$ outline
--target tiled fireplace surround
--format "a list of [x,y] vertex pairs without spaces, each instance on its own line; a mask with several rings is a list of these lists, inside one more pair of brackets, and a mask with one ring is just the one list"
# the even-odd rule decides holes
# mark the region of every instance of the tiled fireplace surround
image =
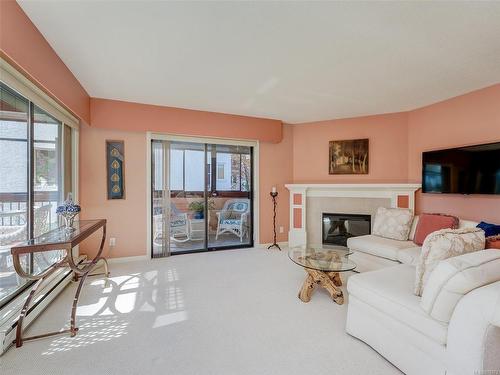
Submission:
[[371,215],[373,224],[375,211],[379,207],[397,207],[415,209],[415,192],[422,186],[418,184],[287,184],[286,188],[290,191],[290,220],[289,247],[303,246],[307,244],[321,244],[322,234],[322,213],[367,214]]

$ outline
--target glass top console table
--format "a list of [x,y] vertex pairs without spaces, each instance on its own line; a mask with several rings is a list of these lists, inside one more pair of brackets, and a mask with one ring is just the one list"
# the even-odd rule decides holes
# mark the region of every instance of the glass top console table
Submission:
[[[80,294],[87,276],[99,275],[90,273],[95,269],[99,262],[103,263],[105,278],[109,276],[107,261],[102,255],[106,234],[106,219],[90,220],[75,221],[72,230],[60,227],[37,237],[16,245],[11,250],[14,267],[18,275],[26,279],[35,281],[21,311],[17,324],[15,345],[20,348],[25,341],[61,334],[68,333],[72,336],[76,335],[78,331],[76,324],[76,311]],[[69,267],[74,274],[74,281],[80,279],[73,302],[70,320],[70,328],[65,330],[47,333],[29,337],[23,337],[23,322],[30,307],[30,303],[42,284],[58,269],[64,267]],[[63,256],[40,273],[36,274],[26,269],[26,263],[21,258],[27,254],[34,254],[38,255],[53,250],[63,250]],[[75,262],[72,249],[102,227],[102,237],[98,251],[93,259],[80,262]]]

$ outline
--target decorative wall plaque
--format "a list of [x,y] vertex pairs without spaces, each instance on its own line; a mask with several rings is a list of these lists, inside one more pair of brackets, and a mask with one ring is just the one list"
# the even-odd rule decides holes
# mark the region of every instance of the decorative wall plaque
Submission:
[[106,165],[107,183],[107,195],[108,199],[124,199],[125,195],[124,170],[124,141],[116,141],[106,140],[106,159],[107,167]]

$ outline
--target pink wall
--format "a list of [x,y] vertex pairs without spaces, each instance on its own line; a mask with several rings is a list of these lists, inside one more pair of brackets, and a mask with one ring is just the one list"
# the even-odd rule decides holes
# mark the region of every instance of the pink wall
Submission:
[[22,72],[35,83],[85,122],[90,123],[90,98],[86,91],[59,57],[17,3],[12,0],[1,0],[0,5],[0,55]]
[[[97,128],[93,126],[82,126],[80,137],[80,202],[83,208],[81,218],[108,218],[108,231],[107,238],[117,237],[117,246],[110,252],[106,243],[105,255],[111,257],[121,257],[143,255],[148,255],[150,250],[146,249],[147,227],[147,199],[146,192],[148,188],[146,181],[146,132]],[[259,230],[261,243],[268,243],[273,241],[272,224],[272,206],[269,192],[274,185],[279,190],[279,204],[277,214],[277,227],[284,226],[284,232],[278,235],[278,241],[286,241],[288,234],[288,219],[289,201],[288,192],[283,185],[292,181],[291,151],[292,147],[292,126],[285,126],[283,132],[283,140],[279,143],[260,142],[259,169],[260,169],[259,182],[260,188],[259,215],[260,223]],[[126,200],[107,200],[106,193],[105,158],[105,139],[125,140],[125,166]],[[97,235],[81,247],[83,253],[93,254],[97,248],[99,239]]]
[[[146,155],[146,134],[142,132],[132,132],[101,129],[82,125],[80,135],[80,203],[82,207],[81,219],[105,218],[108,220],[107,229],[107,241],[104,256],[115,257],[123,257],[139,255],[146,255],[147,216]],[[122,200],[107,200],[105,153],[105,139],[118,139],[125,141],[125,165],[126,199]],[[93,255],[98,246],[98,236],[82,243],[81,252]],[[109,253],[108,241],[110,237],[117,237],[117,243],[115,248]]]
[[[273,241],[272,222],[272,201],[269,193],[274,185],[277,189],[278,193],[277,202],[277,216],[276,220],[277,234],[277,241],[287,241],[289,228],[289,192],[284,185],[292,182],[292,159],[291,159],[293,143],[293,127],[290,125],[283,125],[283,138],[281,142],[277,144],[265,143],[260,143],[259,183],[260,187],[259,193],[260,197],[259,207],[260,211],[260,243],[270,243]],[[278,233],[281,225],[284,229],[283,233]]]
[[259,140],[265,142],[280,142],[282,137],[282,121],[217,113],[135,103],[103,99],[91,98],[91,123],[93,127],[132,131],[149,131],[198,136]]
[[[260,141],[259,175],[260,191],[259,222],[260,243],[272,242],[272,205],[268,194],[272,186],[278,186],[280,205],[277,216],[277,226],[284,226],[284,233],[278,235],[278,241],[285,241],[288,233],[288,194],[283,185],[292,181],[291,155],[292,141],[292,127],[287,127],[283,133],[281,121],[167,107],[91,98],[91,127],[83,127],[81,135],[81,147],[80,176],[81,202],[86,212],[84,217],[107,217],[109,221],[109,236],[117,237],[117,246],[109,256],[131,256],[148,254],[146,247],[146,188],[146,135],[146,131],[185,135],[257,140]],[[106,139],[119,139],[125,141],[126,167],[126,200],[110,201],[106,200],[104,143]],[[84,181],[96,181],[90,185]],[[90,247],[84,250],[91,252]],[[132,236],[129,228],[133,228]]]
[[[421,182],[421,155],[423,151],[474,144],[500,141],[500,84],[489,87],[419,109],[408,112],[293,125],[293,179],[294,183],[309,182],[353,182]],[[487,220],[500,223],[500,198],[495,196],[472,196],[423,194],[419,192],[417,196],[416,205],[417,212],[437,212],[454,214],[462,218],[474,220]],[[370,138],[370,173],[366,175],[343,175],[329,176],[328,171],[328,141],[335,139],[355,139],[358,138]]]
[[[407,113],[397,113],[354,118],[293,125],[293,178],[295,183],[339,183],[348,182],[352,183],[385,182],[399,182],[406,181],[407,177],[408,156],[407,151]],[[329,175],[328,168],[328,153],[329,141],[334,140],[353,139],[368,138],[370,151],[369,160],[369,173],[365,175]]]
[[[421,182],[421,152],[429,150],[500,141],[500,83],[493,86],[473,92],[419,109],[409,112],[408,121],[408,176],[410,182]],[[423,194],[419,193],[417,197],[417,212],[437,212],[448,213],[472,220],[487,220],[500,223],[500,196],[479,196],[445,195]]]
[[[278,233],[278,241],[286,241],[289,222],[289,196],[284,184],[291,182],[420,182],[420,159],[422,151],[431,149],[500,140],[500,84],[492,87],[406,113],[389,114],[305,124],[283,126],[281,143],[260,142],[260,203],[260,243],[272,242],[272,205],[268,194],[272,186],[277,186],[279,194],[277,227],[284,226],[284,233]],[[109,217],[109,236],[118,237],[117,246],[111,256],[147,255],[145,247],[146,235],[146,223],[145,164],[145,130],[153,124],[154,129],[166,132],[188,132],[181,130],[193,127],[195,136],[200,130],[188,112],[181,110],[190,125],[180,128],[169,119],[161,129],[155,127],[163,124],[158,118],[145,116],[146,121],[139,121],[141,130],[137,132],[129,131],[135,128],[135,122],[125,123],[126,130],[116,130],[123,119],[115,113],[122,107],[113,102],[96,124],[109,129],[83,127],[81,138],[81,198],[85,211],[85,217]],[[440,196],[419,194],[417,200],[417,211],[452,213],[463,218],[500,222],[500,197],[469,197],[446,195]],[[328,141],[335,139],[366,138],[370,138],[370,171],[369,175],[349,176],[329,176],[328,171]],[[127,199],[123,201],[107,201],[105,194],[104,139],[125,139],[126,153]],[[245,137],[243,132],[227,133],[230,129],[223,127],[221,133],[209,133],[213,136]],[[168,108],[158,114],[160,119],[169,118],[172,109]],[[205,112],[195,112],[196,118]],[[182,123],[182,116],[177,120]]]

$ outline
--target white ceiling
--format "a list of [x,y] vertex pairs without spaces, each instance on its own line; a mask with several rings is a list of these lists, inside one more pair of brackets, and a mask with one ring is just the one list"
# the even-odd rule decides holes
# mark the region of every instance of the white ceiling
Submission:
[[178,107],[272,118],[292,123],[410,110],[500,82],[500,2],[218,2],[103,1],[18,1],[25,11],[91,96]]

